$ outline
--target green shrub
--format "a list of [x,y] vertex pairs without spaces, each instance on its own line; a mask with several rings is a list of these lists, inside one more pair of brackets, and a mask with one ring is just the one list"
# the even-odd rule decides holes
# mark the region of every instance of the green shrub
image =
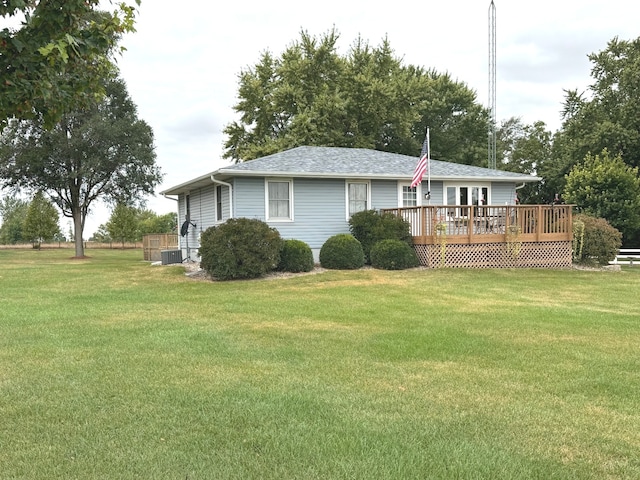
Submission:
[[584,230],[580,229],[580,234],[575,237],[573,242],[578,242],[582,241],[582,245],[574,245],[574,251],[576,254],[576,261],[580,263],[606,265],[609,261],[614,260],[622,244],[622,233],[612,226],[604,218],[598,218],[582,214],[579,214],[574,217],[574,223],[582,222],[584,225]]
[[265,222],[255,219],[240,218],[227,220],[224,224],[205,230],[201,236],[199,254],[201,258],[201,267],[210,275],[220,280],[242,279],[259,277],[275,269],[279,262],[282,245],[282,240],[278,231],[268,226]]
[[371,249],[378,241],[389,239],[399,240],[405,242],[408,246],[412,246],[411,224],[395,214],[387,212],[381,214],[374,210],[367,210],[353,214],[349,221],[350,232],[361,243],[365,257],[365,263],[371,263],[370,254]]
[[388,239],[380,241],[373,245],[370,252],[371,264],[374,268],[389,270],[399,270],[416,267],[420,264],[414,249],[405,242],[398,240]]
[[277,268],[279,271],[294,272],[292,273],[303,272],[308,272],[314,269],[314,263],[313,254],[310,247],[303,241],[292,239],[284,240],[282,249],[280,253],[280,261]]
[[324,243],[321,249],[319,257],[321,266],[330,269],[356,269],[361,268],[364,264],[364,254],[361,243],[353,236],[349,234],[339,234],[331,237]]

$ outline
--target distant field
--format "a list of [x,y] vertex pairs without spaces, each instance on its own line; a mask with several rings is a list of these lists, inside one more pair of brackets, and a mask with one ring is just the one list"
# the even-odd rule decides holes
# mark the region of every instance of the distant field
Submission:
[[72,260],[67,249],[0,250],[0,479],[479,479],[640,479],[640,268],[624,266],[621,272],[562,270],[490,270],[332,271],[286,279],[223,282],[195,281],[185,277],[182,266],[153,266],[142,260],[142,250],[90,250],[86,260]]
[[[86,241],[84,243],[86,249],[137,249],[142,248],[142,242],[133,243],[125,242],[123,247],[121,242],[102,243],[98,242]],[[56,242],[54,243],[45,243],[41,245],[41,249],[45,250],[56,249],[75,249],[75,244],[68,242]],[[11,245],[4,245],[0,244],[0,250],[11,250],[22,249],[33,250],[32,244],[24,243],[23,244]]]

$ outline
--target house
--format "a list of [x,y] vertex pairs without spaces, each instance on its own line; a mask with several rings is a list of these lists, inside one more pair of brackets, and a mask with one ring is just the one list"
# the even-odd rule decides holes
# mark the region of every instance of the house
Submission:
[[[430,172],[415,189],[410,184],[418,157],[357,148],[303,146],[242,163],[224,167],[163,191],[162,195],[177,197],[178,213],[184,228],[180,241],[183,258],[196,259],[200,233],[231,218],[243,217],[260,219],[277,229],[283,238],[302,240],[310,246],[317,261],[321,247],[328,238],[336,234],[349,232],[348,220],[353,213],[370,209],[418,208],[436,205],[447,206],[452,221],[469,223],[469,206],[490,205],[504,206],[517,204],[517,190],[526,183],[541,180],[533,176],[435,160],[430,161]],[[415,232],[416,237],[425,237],[425,232]]]

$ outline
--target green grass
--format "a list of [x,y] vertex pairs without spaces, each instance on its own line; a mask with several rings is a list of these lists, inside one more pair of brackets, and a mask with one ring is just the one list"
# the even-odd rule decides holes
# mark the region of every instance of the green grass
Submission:
[[202,283],[185,277],[181,266],[156,267],[142,261],[141,251],[92,250],[88,260],[71,260],[69,250],[21,251],[0,250],[0,479],[8,479],[450,479],[640,479],[640,268],[624,268],[622,272],[515,270],[332,271],[289,279]]

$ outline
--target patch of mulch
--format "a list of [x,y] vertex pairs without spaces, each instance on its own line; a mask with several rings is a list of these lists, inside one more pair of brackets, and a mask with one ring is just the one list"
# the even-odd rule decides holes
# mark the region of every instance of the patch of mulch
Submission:
[[[185,268],[185,275],[190,279],[200,281],[218,281],[217,279],[211,276],[204,270],[200,266],[199,262],[184,262],[183,265]],[[327,270],[316,265],[313,270],[306,272],[293,273],[291,272],[274,272],[259,278],[263,280],[274,280],[309,275],[318,274]]]

